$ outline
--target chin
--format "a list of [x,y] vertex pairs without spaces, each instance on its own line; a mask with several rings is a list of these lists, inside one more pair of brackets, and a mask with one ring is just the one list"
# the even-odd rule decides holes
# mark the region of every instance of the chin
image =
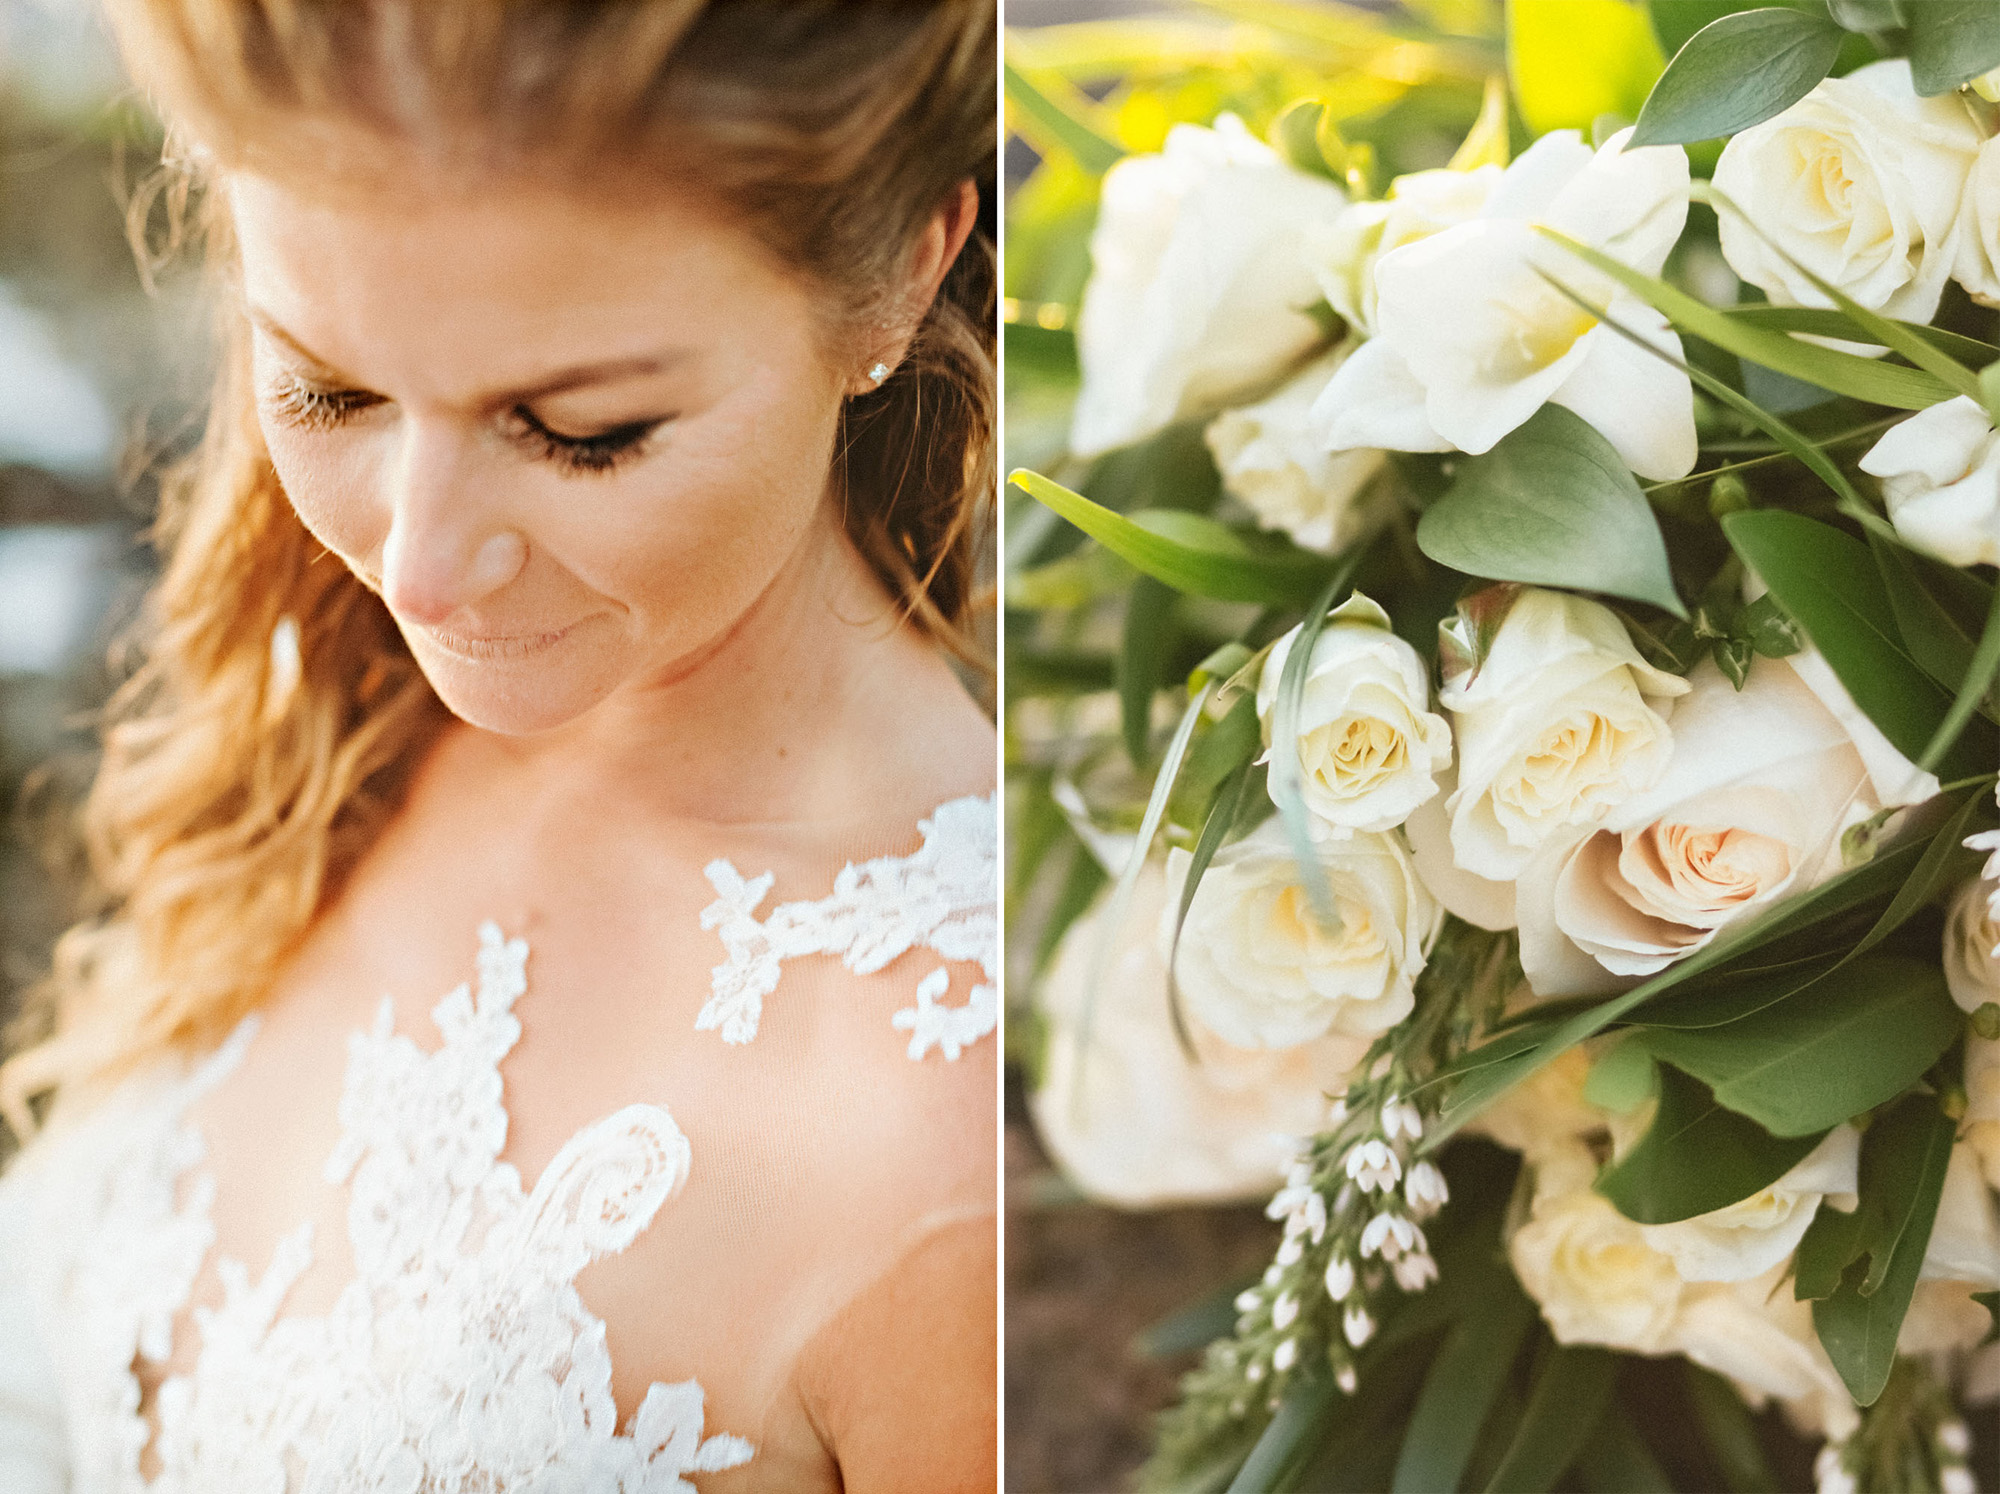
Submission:
[[553,659],[469,661],[418,643],[412,649],[421,670],[446,708],[469,725],[502,735],[525,736],[556,730],[587,713],[611,693],[611,686],[598,683],[591,672]]

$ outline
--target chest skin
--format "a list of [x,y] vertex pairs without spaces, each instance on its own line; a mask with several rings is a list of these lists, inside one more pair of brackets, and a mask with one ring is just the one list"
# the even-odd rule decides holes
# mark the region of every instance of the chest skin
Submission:
[[[311,1220],[314,1260],[284,1300],[285,1316],[324,1315],[355,1273],[346,1225],[347,1191],[321,1176],[337,1141],[349,1035],[370,1026],[385,995],[394,1003],[394,1028],[428,1053],[441,1045],[430,1010],[445,992],[472,979],[478,924],[489,919],[530,945],[526,992],[513,1007],[523,1033],[500,1067],[509,1122],[501,1155],[530,1190],[565,1142],[590,1123],[630,1103],[664,1106],[692,1146],[690,1178],[627,1250],[588,1264],[575,1280],[586,1309],[604,1321],[621,1428],[653,1383],[699,1379],[707,1396],[707,1429],[748,1436],[759,1448],[749,1468],[704,1479],[704,1487],[839,1488],[839,1472],[791,1378],[801,1346],[842,1295],[863,1284],[908,1192],[896,1145],[913,1120],[960,1108],[967,1077],[958,1065],[908,1065],[886,1020],[929,966],[912,954],[865,981],[820,958],[785,973],[756,1041],[738,1047],[694,1027],[722,946],[699,922],[714,894],[700,868],[722,855],[748,875],[774,871],[777,898],[820,897],[852,850],[855,827],[735,827],[653,815],[540,785],[454,775],[448,745],[420,776],[409,801],[276,981],[241,1067],[192,1111],[215,1180],[215,1247],[176,1323],[172,1358],[145,1380],[191,1371],[199,1343],[191,1311],[219,1300],[218,1259],[240,1259],[257,1280],[280,1237]],[[885,1052],[911,1071],[896,1103],[863,1109],[839,1104],[844,1075],[881,1069]],[[800,1225],[827,1217],[835,1178],[851,1203],[824,1227]],[[906,818],[900,851],[915,848],[917,811]]]

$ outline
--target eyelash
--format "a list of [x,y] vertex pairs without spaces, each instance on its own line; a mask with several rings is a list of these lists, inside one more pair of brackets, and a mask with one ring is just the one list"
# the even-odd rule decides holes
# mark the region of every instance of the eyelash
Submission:
[[[637,454],[649,436],[665,423],[665,419],[632,421],[587,437],[565,436],[546,427],[524,404],[511,410],[512,437],[537,459],[547,462],[565,475],[605,474]],[[269,398],[275,414],[286,423],[307,430],[326,430],[339,426],[360,413],[384,402],[382,397],[362,391],[318,388],[290,376],[279,376],[272,384]]]

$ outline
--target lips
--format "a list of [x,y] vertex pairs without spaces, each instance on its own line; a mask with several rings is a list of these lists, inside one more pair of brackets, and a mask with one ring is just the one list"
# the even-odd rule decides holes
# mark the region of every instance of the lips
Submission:
[[413,624],[404,625],[448,654],[472,662],[483,662],[530,657],[551,650],[578,626],[573,623],[556,631],[503,634],[465,634],[431,625]]

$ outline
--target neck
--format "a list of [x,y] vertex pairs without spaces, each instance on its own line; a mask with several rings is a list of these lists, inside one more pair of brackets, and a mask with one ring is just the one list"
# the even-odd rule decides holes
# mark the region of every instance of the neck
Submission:
[[553,772],[550,788],[567,796],[616,793],[622,802],[677,818],[733,823],[866,819],[882,796],[873,783],[891,760],[912,697],[938,684],[959,690],[938,652],[901,621],[895,604],[844,534],[830,504],[756,602],[722,634],[656,676],[629,684],[571,724],[532,738],[508,738],[470,728],[467,749],[495,754],[534,778]]

